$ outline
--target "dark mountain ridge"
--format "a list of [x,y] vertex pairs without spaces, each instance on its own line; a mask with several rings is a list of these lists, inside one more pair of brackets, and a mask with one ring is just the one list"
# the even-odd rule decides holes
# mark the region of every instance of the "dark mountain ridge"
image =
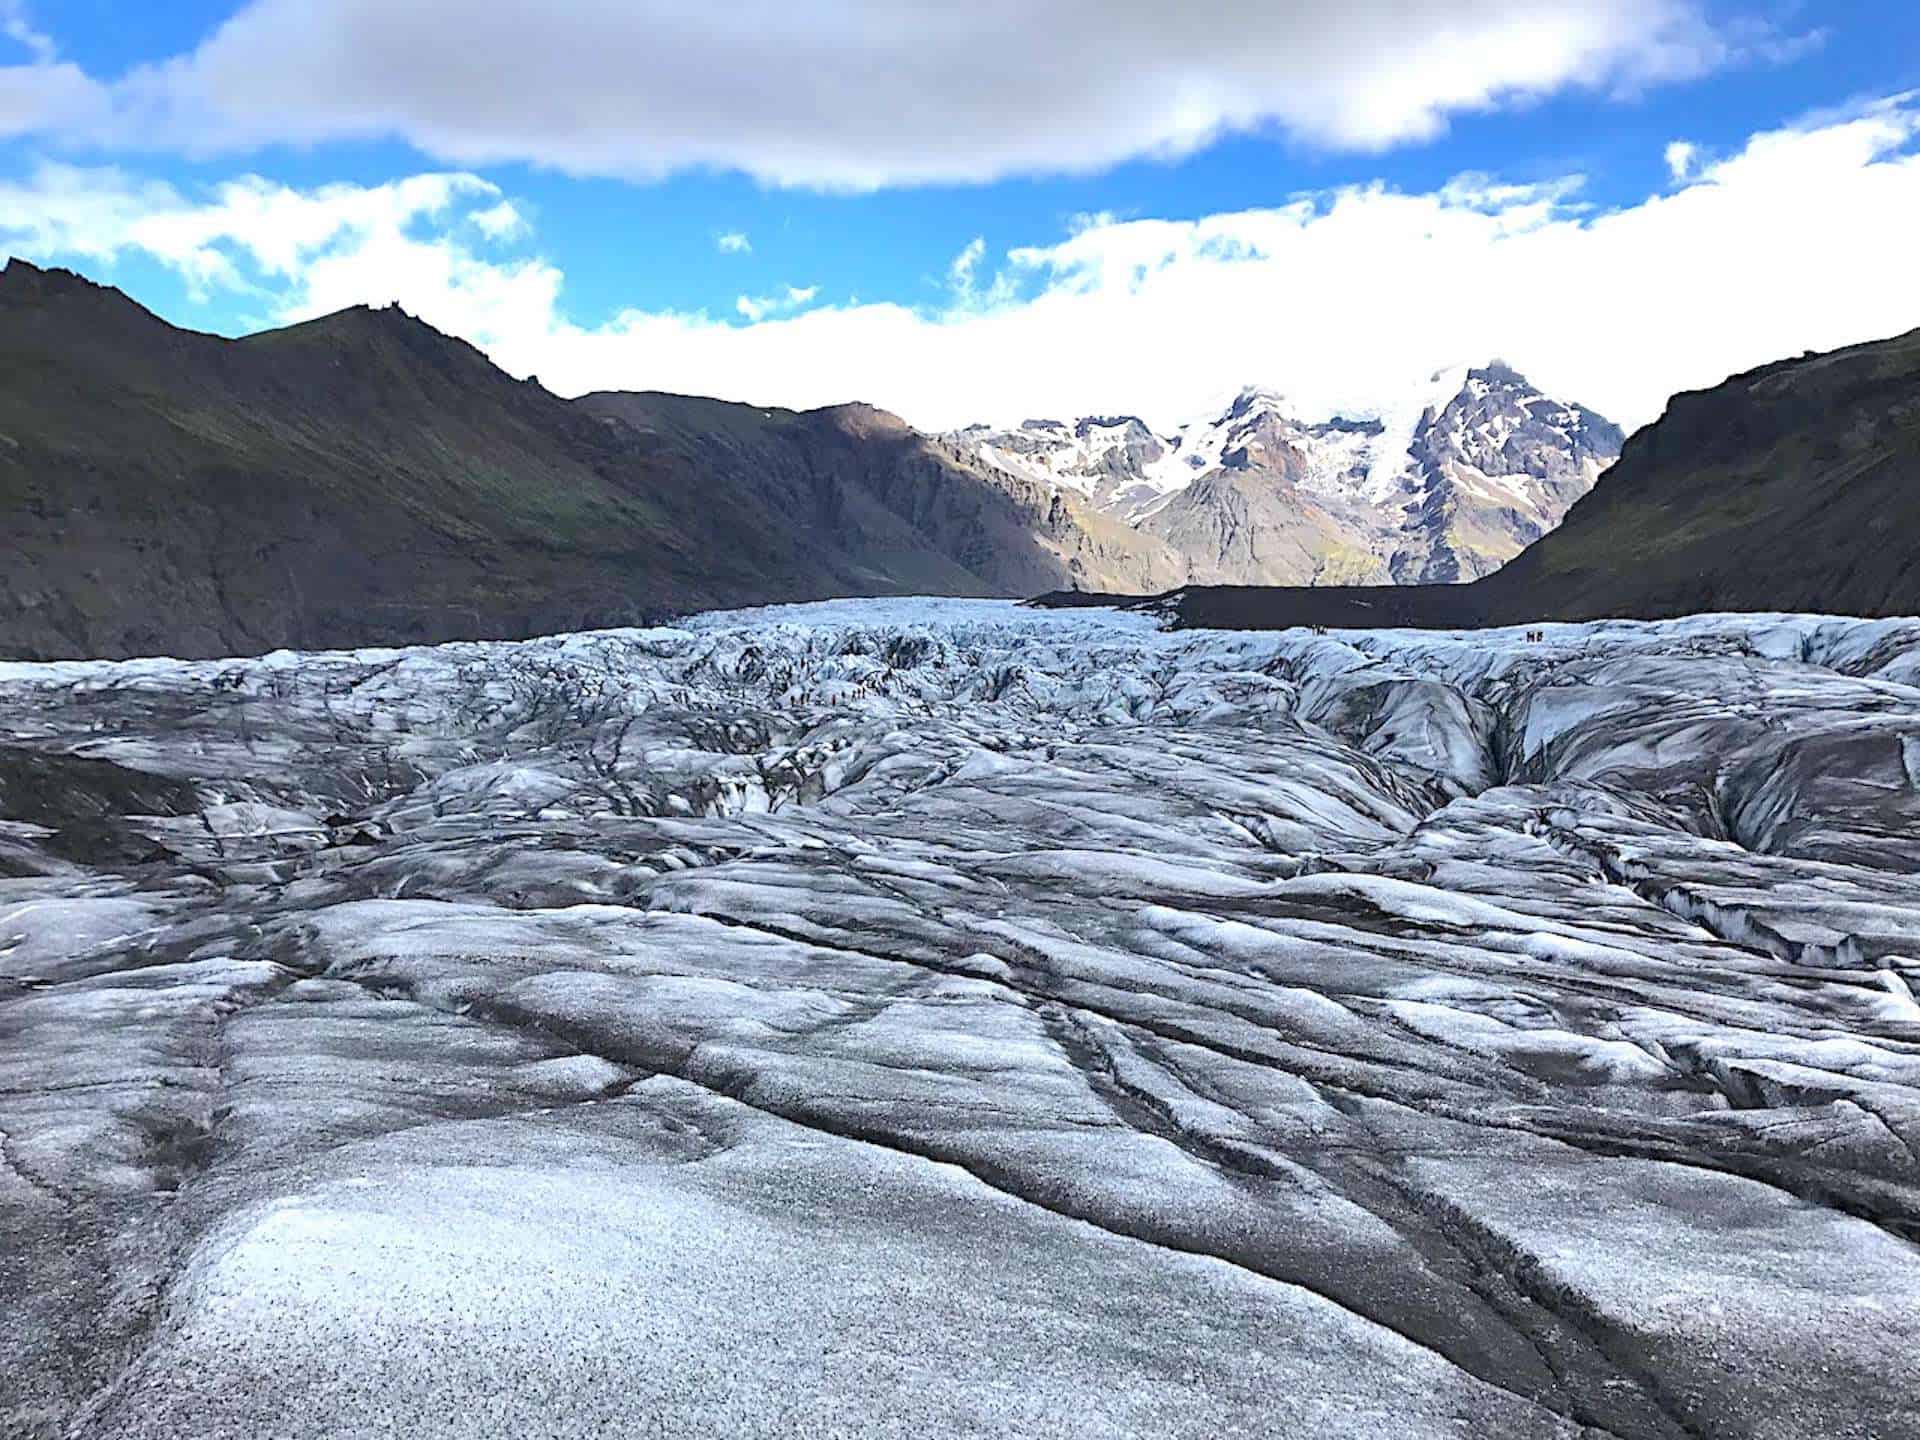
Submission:
[[1022,594],[1074,584],[1149,590],[1171,579],[1135,558],[1106,522],[980,471],[885,413],[855,406],[802,414],[661,395],[601,396],[575,403],[501,372],[479,350],[397,310],[360,308],[235,340],[174,328],[112,288],[14,259],[0,278],[0,654],[29,657],[229,654],[524,635],[632,623],[675,610],[856,594]]
[[1041,481],[986,462],[963,438],[927,436],[869,405],[800,412],[665,394],[601,393],[570,402],[500,371],[480,351],[397,310],[361,307],[236,341],[172,327],[112,288],[14,260],[0,274],[0,650],[14,657],[209,655],[524,635],[629,623],[687,609],[860,594],[1024,595],[1057,590],[1151,596],[1191,625],[1465,626],[1725,610],[1798,609],[1877,615],[1920,612],[1920,332],[1757,368],[1709,390],[1680,394],[1554,530],[1501,570],[1472,584],[1344,588],[1170,587],[1184,571],[1172,547]]

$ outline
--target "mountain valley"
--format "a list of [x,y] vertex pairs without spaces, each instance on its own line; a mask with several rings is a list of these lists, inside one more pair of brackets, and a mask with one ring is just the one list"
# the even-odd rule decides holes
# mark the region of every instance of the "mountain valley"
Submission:
[[1204,584],[1453,583],[1487,575],[1557,523],[1620,449],[1619,430],[1590,411],[1545,397],[1504,364],[1447,372],[1371,416],[1300,420],[1271,392],[1246,390],[1218,416],[1163,436],[1126,417],[930,435],[863,403],[803,412],[668,394],[607,392],[565,401],[396,309],[359,308],[233,341],[176,329],[109,287],[14,260],[0,278],[0,505],[9,562],[0,578],[0,652],[25,657],[242,654],[267,650],[517,636],[614,625],[717,606],[874,593],[1022,597],[1056,591],[1148,595]]
[[[1621,617],[1654,619],[1717,611],[1801,610],[1867,616],[1920,614],[1920,329],[1892,338],[1777,362],[1673,398],[1661,419],[1627,439],[1620,459],[1555,528],[1494,574],[1464,586],[1332,587],[1195,586],[1145,602],[1194,627],[1279,628],[1296,625],[1465,627]],[[1076,604],[1088,597],[1063,594],[1057,601]]]

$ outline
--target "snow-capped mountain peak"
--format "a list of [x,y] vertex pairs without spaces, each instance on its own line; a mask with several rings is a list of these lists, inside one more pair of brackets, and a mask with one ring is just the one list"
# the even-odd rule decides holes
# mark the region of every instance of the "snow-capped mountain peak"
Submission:
[[1183,458],[1174,457],[1175,443],[1157,435],[1136,416],[1084,416],[1071,422],[1032,418],[1009,430],[975,424],[951,438],[973,450],[982,462],[1084,496],[1099,509],[1131,521],[1138,513],[1192,480]]
[[[1481,365],[1451,365],[1373,405],[1330,413],[1304,413],[1277,390],[1249,385],[1213,413],[1160,434],[1130,414],[1030,420],[1009,430],[976,425],[950,438],[972,449],[983,463],[1077,494],[1130,526],[1161,534],[1186,556],[1195,579],[1282,583],[1328,579],[1455,580],[1485,574],[1553,525],[1620,451],[1621,432],[1592,411],[1546,396],[1509,363],[1496,359]],[[1207,510],[1231,511],[1232,544],[1245,552],[1223,568],[1219,555],[1188,554],[1188,533],[1225,534]],[[1241,526],[1245,513],[1271,515],[1271,541],[1248,548]],[[1337,552],[1340,560],[1331,570],[1300,558]]]

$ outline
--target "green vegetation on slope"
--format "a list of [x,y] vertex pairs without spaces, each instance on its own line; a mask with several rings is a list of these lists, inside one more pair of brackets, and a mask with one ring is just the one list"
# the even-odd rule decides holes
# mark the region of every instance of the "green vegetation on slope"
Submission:
[[891,417],[857,407],[805,414],[644,395],[571,403],[501,372],[476,350],[394,310],[358,309],[236,341],[174,329],[110,288],[15,261],[0,276],[0,653],[24,656],[205,655],[537,633],[635,622],[673,609],[862,593],[1020,594],[1075,583],[1074,556],[1090,542],[1071,517],[1051,536],[1044,505],[962,465]]

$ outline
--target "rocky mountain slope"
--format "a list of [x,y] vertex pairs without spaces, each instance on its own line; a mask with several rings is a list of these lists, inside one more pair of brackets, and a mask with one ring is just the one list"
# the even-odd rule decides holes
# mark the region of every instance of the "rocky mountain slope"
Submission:
[[1159,544],[1046,487],[990,471],[880,412],[853,406],[806,415],[657,395],[567,402],[501,372],[476,350],[394,310],[355,310],[234,341],[172,328],[114,289],[14,260],[0,275],[0,650],[23,656],[246,653],[271,649],[522,635],[620,623],[665,610],[851,593],[1029,594],[1058,587],[1147,591],[1180,583]]
[[1464,587],[1285,588],[1193,587],[1161,602],[1188,624],[1239,627],[1307,624],[1464,626],[1617,617],[1659,618],[1706,611],[1795,610],[1875,616],[1920,614],[1920,329],[1897,337],[1772,364],[1673,399],[1662,419],[1628,439],[1620,459],[1554,530],[1496,574]]
[[1920,1435],[1920,960],[1920,623],[1743,616],[1449,636],[1165,633],[1138,616],[1039,612],[1000,602],[894,600],[715,615],[649,631],[244,661],[0,665],[0,1309],[0,1435],[88,1440],[554,1437],[1322,1436],[1324,1440],[1913,1440]]
[[1489,603],[1512,615],[1550,601],[1547,613],[1571,619],[1606,615],[1663,616],[1710,610],[1810,610],[1871,616],[1920,614],[1920,329],[1899,337],[1776,363],[1732,378],[1717,388],[1675,396],[1660,421],[1635,435],[1606,479],[1571,511],[1565,523],[1489,584]]
[[1620,429],[1587,409],[1544,396],[1513,368],[1497,362],[1482,368],[1449,371],[1373,416],[1302,420],[1273,392],[1248,389],[1218,416],[1159,436],[1135,417],[1087,417],[1071,423],[1034,419],[1012,430],[973,426],[953,437],[983,461],[1075,495],[1169,545],[1191,584],[1454,583],[1490,573],[1554,526],[1620,452]]
[[[729,475],[772,494],[804,496],[813,504],[786,516],[789,527],[809,527],[801,541],[848,548],[867,565],[865,593],[899,593],[907,576],[929,574],[919,593],[1027,595],[1054,576],[1083,589],[1105,576],[1125,586],[1168,582],[1180,569],[1164,548],[1079,500],[1029,478],[980,464],[970,453],[914,429],[895,415],[868,405],[852,404],[800,412],[660,393],[600,392],[575,402],[629,443],[669,456],[692,473]],[[957,575],[933,572],[924,557],[932,549]]]

